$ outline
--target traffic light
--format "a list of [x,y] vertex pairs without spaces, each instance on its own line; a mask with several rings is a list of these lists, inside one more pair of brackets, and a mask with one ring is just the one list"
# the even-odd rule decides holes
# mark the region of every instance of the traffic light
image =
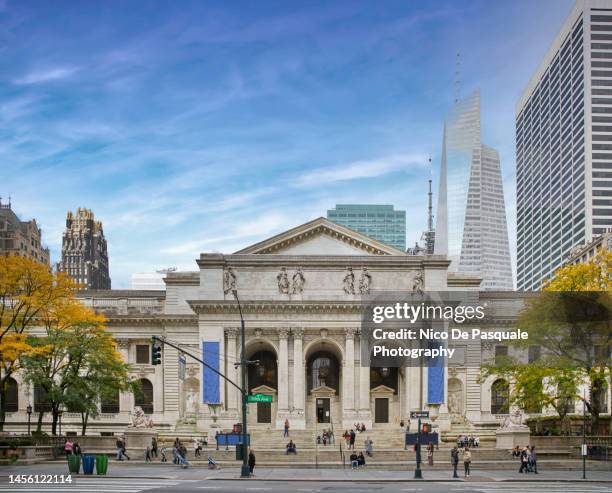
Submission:
[[160,365],[161,363],[161,356],[162,350],[161,346],[154,342],[153,344],[152,342],[151,353],[151,364],[154,365]]
[[422,426],[422,432],[425,433],[429,433],[431,431],[431,427],[430,424],[426,423],[423,423]]

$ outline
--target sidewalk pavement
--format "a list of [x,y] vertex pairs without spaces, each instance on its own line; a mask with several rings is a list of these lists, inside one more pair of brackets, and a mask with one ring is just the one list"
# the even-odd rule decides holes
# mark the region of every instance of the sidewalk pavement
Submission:
[[[350,469],[259,468],[255,467],[255,475],[248,481],[319,482],[416,482],[420,481],[437,482],[522,482],[530,483],[539,482],[582,482],[582,471],[543,471],[539,474],[520,474],[516,471],[502,470],[479,470],[475,467],[470,478],[452,479],[452,470],[423,470],[423,480],[414,480],[414,469],[390,471],[382,471],[368,468],[354,471]],[[210,470],[204,465],[198,465],[183,469],[171,463],[136,463],[111,461],[109,465],[108,478],[184,479],[217,480],[240,480],[240,465],[225,467],[220,470]],[[0,482],[11,474],[68,474],[67,465],[61,462],[26,465],[19,464],[3,466],[0,470]],[[612,483],[612,463],[609,470],[587,471],[587,482],[601,482]]]
[[[523,482],[553,481],[558,482],[585,482],[582,478],[582,473],[578,471],[557,471],[543,472],[539,474],[520,474],[516,471],[501,470],[497,471],[479,471],[475,469],[469,478],[464,478],[461,474],[459,479],[452,479],[452,470],[446,471],[423,471],[423,479],[414,479],[414,470],[400,471],[383,471],[368,469],[357,470],[345,469],[315,469],[263,468],[259,469],[255,467],[255,474],[250,480],[265,481],[309,481],[344,482],[348,481],[359,482],[390,482],[423,481],[444,482],[448,481],[475,482],[510,482],[514,481]],[[206,479],[215,480],[233,480],[240,479],[240,468],[228,468],[217,471],[210,471]],[[608,471],[599,471],[587,472],[587,482],[612,482],[612,469]]]

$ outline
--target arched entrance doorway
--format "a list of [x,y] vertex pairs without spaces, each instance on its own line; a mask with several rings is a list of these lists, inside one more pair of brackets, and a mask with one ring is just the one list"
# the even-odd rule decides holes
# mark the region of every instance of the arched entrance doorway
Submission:
[[342,419],[342,412],[340,391],[342,383],[342,376],[341,372],[342,356],[340,348],[329,340],[320,340],[308,346],[306,353],[306,390],[307,394],[306,401],[306,415],[307,425],[325,428],[329,425],[330,429],[335,422],[340,426]]
[[255,425],[270,425],[276,421],[276,417],[278,401],[277,397],[278,385],[278,370],[276,350],[268,341],[260,341],[247,347],[246,358],[251,361],[257,361],[257,365],[249,365],[247,373],[247,388],[249,394],[261,394],[272,397],[272,402],[258,402],[249,404],[249,412],[248,423]]

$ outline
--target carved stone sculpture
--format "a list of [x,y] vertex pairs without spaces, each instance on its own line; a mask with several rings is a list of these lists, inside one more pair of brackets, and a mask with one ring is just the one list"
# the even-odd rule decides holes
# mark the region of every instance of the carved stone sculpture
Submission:
[[372,281],[372,276],[368,271],[366,267],[363,267],[359,282],[359,292],[362,294],[369,294]]
[[231,267],[228,267],[224,272],[224,277],[223,281],[224,285],[223,284],[224,293],[227,294],[235,290],[236,290],[237,279],[236,275]]
[[277,275],[278,289],[279,293],[284,294],[288,294],[290,290],[290,283],[288,278],[287,271],[285,267],[281,267],[279,274]]
[[292,280],[292,293],[297,294],[302,294],[305,282],[305,278],[301,268],[299,266],[293,275]]
[[131,424],[128,426],[131,428],[153,428],[153,423],[152,419],[146,416],[143,410],[140,406],[136,406],[131,416]]
[[345,293],[350,294],[355,294],[355,276],[351,267],[347,267],[347,271],[345,276],[343,280],[343,289]]
[[522,423],[522,412],[517,408],[513,413],[507,416],[502,423],[499,429],[502,430],[524,429],[528,427]]
[[421,270],[419,271],[418,271],[413,280],[412,293],[421,294],[423,294],[424,282],[423,271]]

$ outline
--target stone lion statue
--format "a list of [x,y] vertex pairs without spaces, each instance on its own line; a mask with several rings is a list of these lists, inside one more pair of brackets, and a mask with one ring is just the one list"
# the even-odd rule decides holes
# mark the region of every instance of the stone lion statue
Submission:
[[505,430],[512,429],[523,429],[528,427],[522,423],[522,412],[517,408],[513,413],[507,416],[502,423],[499,429]]
[[153,423],[152,419],[146,416],[143,410],[140,406],[136,406],[133,411],[131,416],[132,422],[129,427],[134,428],[153,428]]

